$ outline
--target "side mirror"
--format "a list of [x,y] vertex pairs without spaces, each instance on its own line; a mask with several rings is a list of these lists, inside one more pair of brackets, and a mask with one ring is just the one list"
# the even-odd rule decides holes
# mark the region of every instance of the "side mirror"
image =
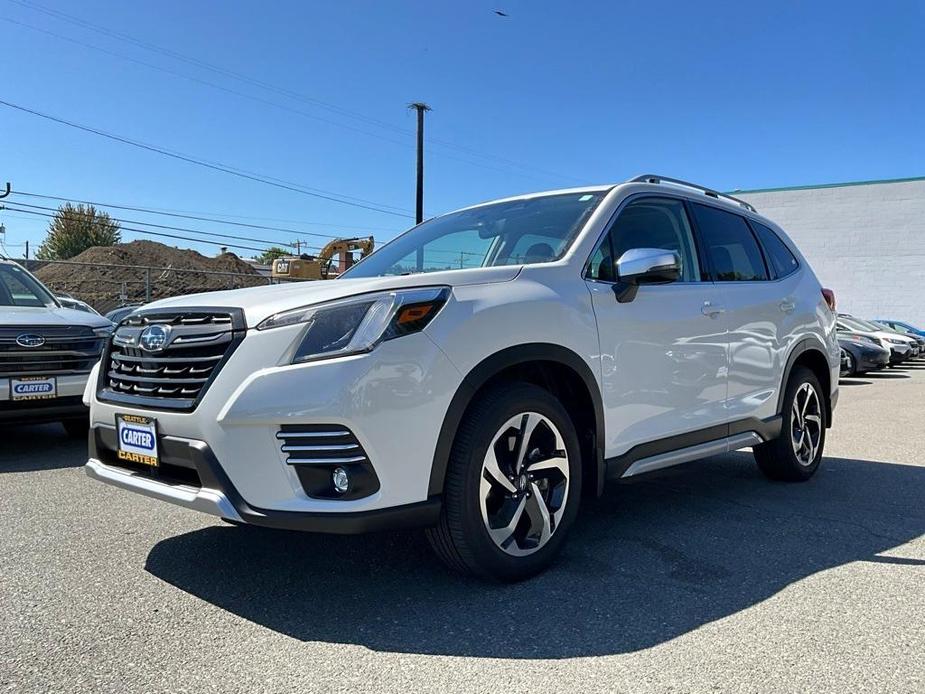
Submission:
[[681,260],[677,252],[665,249],[649,248],[635,248],[625,252],[616,262],[617,281],[612,288],[619,303],[627,303],[635,298],[639,285],[676,282],[681,276]]

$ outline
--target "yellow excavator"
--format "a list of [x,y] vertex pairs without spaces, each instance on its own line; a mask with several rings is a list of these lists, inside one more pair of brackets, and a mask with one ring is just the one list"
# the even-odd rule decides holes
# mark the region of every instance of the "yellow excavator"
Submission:
[[[355,262],[354,252],[358,251],[360,259],[371,253],[374,247],[374,238],[372,236],[365,238],[336,239],[330,242],[315,256],[303,254],[278,258],[273,261],[270,275],[277,280],[321,280],[332,279],[352,266]],[[333,267],[333,259],[339,255],[337,266]]]

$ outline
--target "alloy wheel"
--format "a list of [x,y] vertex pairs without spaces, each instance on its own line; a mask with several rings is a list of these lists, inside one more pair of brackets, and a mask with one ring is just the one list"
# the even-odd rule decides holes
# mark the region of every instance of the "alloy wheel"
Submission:
[[562,518],[568,497],[569,479],[569,460],[562,434],[550,419],[536,412],[525,412],[512,417],[496,432],[486,452],[481,471],[479,500],[482,518],[491,540],[505,553],[515,556],[530,555],[545,546],[556,531]]
[[794,452],[798,462],[805,467],[812,464],[817,454],[822,436],[822,417],[819,397],[812,385],[805,381],[797,390],[793,400],[791,418],[791,440]]

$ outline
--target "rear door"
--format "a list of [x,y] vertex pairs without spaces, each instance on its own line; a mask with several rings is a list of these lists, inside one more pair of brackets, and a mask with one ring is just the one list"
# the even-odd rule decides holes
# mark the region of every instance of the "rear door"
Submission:
[[796,289],[797,279],[795,258],[788,274],[776,279],[777,274],[766,260],[755,233],[745,217],[721,208],[692,202],[691,209],[708,262],[710,279],[720,288],[728,335],[727,417],[730,422],[751,417],[766,418],[774,415],[782,376],[788,335],[794,331],[798,315]]
[[[635,445],[724,424],[726,357],[726,341],[723,317],[717,309],[719,290],[712,282],[703,282],[691,225],[682,200],[669,197],[636,197],[624,206],[593,255],[586,276],[598,326],[600,342],[607,457],[620,455]],[[676,251],[682,259],[682,280],[667,285],[642,285],[633,301],[619,304],[614,295],[615,260],[631,248],[661,248]]]

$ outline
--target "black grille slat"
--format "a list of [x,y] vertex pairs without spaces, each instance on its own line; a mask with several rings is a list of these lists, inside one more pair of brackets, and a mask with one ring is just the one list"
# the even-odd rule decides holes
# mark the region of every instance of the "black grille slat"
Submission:
[[[245,328],[242,312],[237,308],[222,312],[207,309],[185,309],[187,310],[138,312],[125,319],[114,333],[100,378],[100,399],[121,402],[154,409],[193,409],[230,354],[244,336]],[[167,347],[157,353],[141,349],[139,339],[149,325],[170,325],[170,334]]]
[[349,429],[340,425],[316,425],[284,425],[276,435],[282,452],[287,455],[287,463],[296,465],[313,464],[331,465],[336,464],[349,465],[368,462],[368,458],[361,444]]
[[[23,375],[64,375],[88,373],[99,359],[106,339],[94,334],[92,328],[84,326],[2,326],[0,330],[0,376],[5,377]],[[37,335],[44,339],[45,343],[37,347],[24,348],[15,341],[20,335]]]

